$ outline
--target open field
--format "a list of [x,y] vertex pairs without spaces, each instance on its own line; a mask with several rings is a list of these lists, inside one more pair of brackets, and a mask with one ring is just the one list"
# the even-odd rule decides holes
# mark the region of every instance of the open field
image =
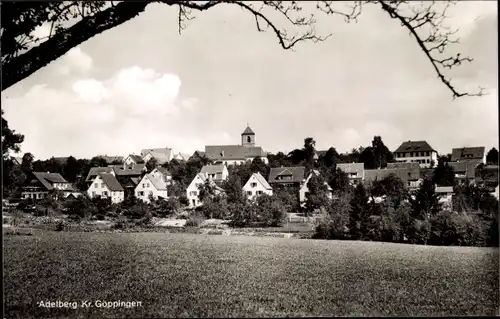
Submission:
[[[114,234],[109,233],[42,232],[32,236],[4,236],[4,267],[5,317],[88,317],[234,317],[380,315],[428,316],[433,315],[493,315],[497,313],[499,296],[498,249],[486,248],[413,246],[388,243],[294,240],[272,238],[193,235],[189,234],[143,233]],[[95,307],[70,309],[46,309],[36,306],[39,301],[75,301],[79,303],[87,299]],[[99,308],[94,304],[95,300],[110,301],[141,301],[143,306],[132,308]]]

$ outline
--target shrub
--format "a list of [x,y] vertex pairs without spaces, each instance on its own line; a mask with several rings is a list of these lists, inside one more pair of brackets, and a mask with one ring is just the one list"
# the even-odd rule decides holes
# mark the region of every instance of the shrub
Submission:
[[55,231],[63,231],[64,229],[64,222],[62,221],[58,221],[60,222],[57,222],[55,229]]
[[254,207],[250,207],[250,210],[254,210],[256,215],[254,221],[251,215],[250,217],[251,221],[260,222],[267,226],[276,227],[282,225],[286,219],[286,211],[282,203],[278,197],[274,196],[263,195],[258,197]]
[[203,214],[204,217],[210,219],[214,218],[219,219],[226,219],[229,217],[230,213],[229,205],[227,204],[226,200],[219,196],[215,196],[212,198],[205,198],[204,202],[199,211]]
[[429,243],[436,245],[459,246],[483,246],[486,244],[488,235],[486,224],[480,220],[478,216],[473,212],[460,212],[442,211],[432,218],[431,217],[432,231],[431,239]]
[[204,220],[203,216],[199,213],[198,212],[194,212],[190,214],[187,219],[186,222],[185,226],[188,227],[199,227],[202,223]]
[[230,209],[232,213],[231,216],[230,225],[234,227],[244,227],[250,225],[255,219],[256,214],[253,209],[255,206],[244,203],[230,203]]

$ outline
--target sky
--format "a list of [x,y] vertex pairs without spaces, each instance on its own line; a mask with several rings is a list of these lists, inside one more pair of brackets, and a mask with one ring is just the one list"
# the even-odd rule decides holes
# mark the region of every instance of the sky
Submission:
[[[192,153],[209,145],[231,145],[240,143],[240,136],[248,122],[256,135],[256,144],[271,152],[287,152],[303,146],[304,138],[313,136],[318,150],[334,147],[340,152],[370,145],[374,135],[380,135],[389,149],[394,150],[405,140],[425,140],[440,153],[451,153],[451,148],[473,146],[498,147],[497,20],[496,1],[460,2],[450,10],[448,25],[459,28],[460,43],[452,49],[475,58],[472,63],[463,65],[451,73],[457,89],[473,89],[483,86],[489,94],[482,97],[465,97],[453,100],[451,92],[438,79],[432,66],[409,34],[376,5],[366,5],[357,23],[345,23],[343,18],[318,14],[316,28],[319,35],[333,34],[322,43],[303,42],[292,51],[282,50],[272,32],[257,32],[253,16],[231,5],[221,5],[203,12],[194,12],[195,18],[180,35],[177,26],[177,9],[163,4],[151,4],[135,19],[96,36],[2,93],[2,104],[9,127],[25,135],[22,152],[30,152],[38,159],[67,156],[89,158],[99,154],[118,155],[138,154],[144,148],[170,147],[176,152]],[[45,36],[48,27],[42,26],[35,31],[38,36]]]

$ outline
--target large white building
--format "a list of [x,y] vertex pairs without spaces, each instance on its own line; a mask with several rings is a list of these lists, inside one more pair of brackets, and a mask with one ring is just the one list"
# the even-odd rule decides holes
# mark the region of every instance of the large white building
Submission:
[[254,159],[260,157],[262,161],[266,163],[268,162],[267,155],[260,146],[255,146],[255,134],[251,128],[247,126],[247,127],[241,135],[241,145],[225,145],[205,146],[205,156],[210,160],[217,164],[232,165],[238,165]]
[[406,141],[401,144],[393,153],[395,160],[399,162],[413,163],[419,163],[420,167],[425,168],[431,168],[437,166],[438,154],[426,141]]

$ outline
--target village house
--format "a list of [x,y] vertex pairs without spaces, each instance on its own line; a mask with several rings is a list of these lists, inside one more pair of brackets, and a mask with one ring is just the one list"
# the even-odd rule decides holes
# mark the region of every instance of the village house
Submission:
[[197,157],[202,158],[206,156],[205,152],[203,151],[196,150],[190,158],[193,157]]
[[208,178],[218,184],[219,184],[224,181],[228,178],[229,174],[227,167],[224,165],[206,165],[204,166],[203,166],[200,172],[201,173],[205,174]]
[[247,198],[247,199],[252,200],[256,199],[260,195],[264,194],[272,196],[273,192],[272,188],[263,176],[258,172],[257,173],[253,173],[243,187],[243,191]]
[[437,163],[437,159],[438,153],[425,141],[406,141],[401,144],[393,153],[395,160],[399,162],[414,162],[419,163],[420,167],[434,167]]
[[453,186],[436,186],[435,188],[435,192],[439,197],[439,203],[443,205],[443,208],[451,208],[453,195],[454,195],[454,191]]
[[300,186],[305,179],[305,167],[301,166],[295,167],[287,167],[271,168],[270,171],[268,181],[271,186],[286,186],[284,187],[292,186],[296,186],[300,187]]
[[154,158],[157,162],[158,165],[162,165],[171,161],[174,157],[174,156],[173,152],[171,148],[165,147],[165,148],[143,149],[141,151],[141,156],[144,163],[146,163],[150,160]]
[[386,169],[381,169],[365,170],[364,184],[367,188],[372,186],[375,181],[379,181],[387,177],[392,174],[393,174],[400,179],[407,188],[409,184],[408,181],[408,170],[405,168],[384,168]]
[[130,155],[128,155],[124,160],[124,165],[129,166],[133,165],[134,164],[144,164],[145,162],[142,157],[143,156],[132,154]]
[[471,162],[467,161],[465,162],[448,162],[447,164],[453,169],[457,183],[462,185],[468,183],[475,184],[475,176],[476,162],[472,161]]
[[388,163],[387,165],[387,169],[406,169],[407,171],[407,186],[409,190],[415,190],[419,188],[422,182],[421,174],[420,169],[420,165],[421,164],[412,162],[408,163],[402,162],[398,162],[400,163]]
[[99,173],[96,177],[93,182],[90,186],[87,191],[88,196],[91,198],[101,197],[102,198],[110,198],[112,203],[116,204],[122,202],[125,197],[123,188],[113,174],[105,173]]
[[115,174],[114,170],[112,166],[107,166],[109,167],[91,167],[87,175],[85,182],[89,185],[93,182],[96,177],[101,173]]
[[453,148],[451,155],[451,162],[464,162],[478,164],[486,162],[485,158],[486,156],[485,151],[485,147],[465,147],[463,148]]
[[179,153],[174,154],[173,159],[177,160],[178,161],[185,161],[187,162],[189,160],[190,156],[189,154],[179,152]]
[[59,173],[41,172],[32,172],[26,181],[22,189],[21,198],[26,199],[41,199],[45,197],[52,191],[60,191],[65,198],[68,195],[65,193],[77,193],[73,186],[62,177]]
[[160,166],[152,170],[150,174],[151,174],[157,178],[164,180],[167,185],[169,185],[173,184],[172,176],[170,172],[165,168]]
[[[313,175],[320,176],[320,172],[317,170],[312,170],[309,174],[305,181],[302,184],[299,190],[299,200],[301,204],[302,207],[304,207],[309,191],[308,184]],[[333,189],[329,186],[327,182],[325,181],[324,183],[327,188],[327,196],[330,201],[333,197]]]
[[145,202],[149,203],[151,196],[154,200],[163,199],[167,199],[168,195],[167,190],[167,180],[163,174],[154,173],[150,173],[145,175],[135,188],[135,194],[136,198],[143,200]]
[[224,193],[225,191],[208,178],[208,176],[204,173],[198,173],[188,186],[186,190],[186,194],[189,204],[189,208],[193,208],[198,207],[202,205],[202,203],[199,198],[200,187],[207,182],[212,183],[212,185],[215,189],[215,195],[219,195]]
[[350,185],[356,185],[362,182],[364,178],[364,163],[340,163],[336,165],[337,169],[339,169],[343,171],[347,176],[349,180]]
[[255,146],[255,134],[248,125],[247,127],[241,135],[241,145],[225,145],[205,146],[205,156],[216,164],[231,165],[238,165],[254,159],[260,157],[264,163],[268,163],[267,154],[260,146]]

